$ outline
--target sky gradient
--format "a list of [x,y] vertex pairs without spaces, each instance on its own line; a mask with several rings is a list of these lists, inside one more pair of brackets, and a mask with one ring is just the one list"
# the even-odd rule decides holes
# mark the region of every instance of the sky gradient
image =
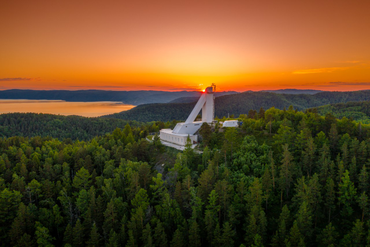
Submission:
[[13,0],[0,2],[0,90],[13,88],[42,89],[61,89],[148,90],[200,90],[214,82],[220,91],[233,90],[238,91],[291,88],[342,91],[370,89],[370,1],[366,0],[327,0],[299,1],[295,0],[265,1],[236,0],[232,1],[185,1],[169,0],[147,1],[68,1]]

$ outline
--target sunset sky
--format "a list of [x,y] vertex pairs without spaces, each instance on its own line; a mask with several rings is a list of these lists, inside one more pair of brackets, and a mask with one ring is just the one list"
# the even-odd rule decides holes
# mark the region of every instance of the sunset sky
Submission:
[[311,1],[283,0],[230,0],[196,1],[165,0],[77,1],[5,0],[0,2],[0,90],[15,88],[30,89],[67,89],[72,90],[87,89],[122,90],[200,90],[214,82],[220,91],[231,90],[240,91],[290,88],[344,91],[370,89],[370,0],[315,0]]

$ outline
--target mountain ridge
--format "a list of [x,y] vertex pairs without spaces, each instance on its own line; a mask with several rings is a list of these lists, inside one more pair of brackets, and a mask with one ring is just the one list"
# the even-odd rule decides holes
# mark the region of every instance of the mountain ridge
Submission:
[[[231,95],[220,96],[215,99],[215,116],[221,117],[234,114],[235,116],[239,116],[241,114],[247,114],[251,110],[258,110],[261,108],[268,109],[272,107],[280,109],[288,108],[291,104],[296,110],[302,110],[323,105],[353,101],[361,101],[370,100],[370,93],[369,89],[364,91],[344,92],[323,92],[311,95],[307,94],[280,94],[265,92],[248,92]],[[134,120],[142,122],[159,121],[185,120],[190,113],[196,102],[189,103],[173,103],[151,104],[145,104],[124,112],[108,115],[101,117],[107,117],[118,118],[128,120]]]
[[[162,91],[140,90],[136,91],[116,91],[94,90],[78,90],[74,91],[64,90],[33,90],[13,89],[0,91],[0,99],[18,99],[41,100],[63,100],[73,102],[85,102],[108,101],[118,101],[126,104],[137,105],[152,103],[166,103],[182,97],[200,97],[201,92],[195,91],[180,91],[178,92]],[[216,95],[235,94],[238,92],[230,91],[225,92],[217,92]]]

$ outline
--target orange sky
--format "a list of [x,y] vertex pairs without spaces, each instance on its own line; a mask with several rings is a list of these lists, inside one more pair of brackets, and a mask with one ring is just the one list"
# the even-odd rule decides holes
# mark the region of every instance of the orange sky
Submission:
[[219,90],[234,90],[238,91],[290,88],[330,90],[353,90],[370,89],[370,0],[313,0],[309,1],[285,0],[235,0],[231,1],[219,0],[206,1],[198,0],[152,0],[88,1],[12,0],[0,2],[0,90],[13,88],[48,89],[162,90],[198,90],[215,82]]

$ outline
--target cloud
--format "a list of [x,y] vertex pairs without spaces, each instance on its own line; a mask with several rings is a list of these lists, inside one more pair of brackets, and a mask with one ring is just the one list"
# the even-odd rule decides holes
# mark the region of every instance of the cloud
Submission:
[[121,86],[107,86],[103,85],[99,86],[85,86],[81,85],[77,86],[72,85],[68,87],[77,88],[125,88]]
[[354,64],[356,64],[362,62],[357,60],[353,60],[351,61],[343,61],[340,63]]
[[[344,86],[370,86],[370,82],[346,82],[338,81],[335,81],[331,82],[327,82],[319,84],[315,84],[315,87],[320,88],[332,88]],[[363,90],[362,88],[361,90]]]
[[322,68],[314,69],[298,70],[293,72],[293,74],[305,74],[322,73],[329,73],[340,70],[345,70],[350,68],[348,67],[332,67],[330,68]]
[[329,82],[329,85],[337,86],[338,85],[370,85],[370,82],[343,82],[337,81],[339,82]]
[[31,78],[24,78],[18,77],[20,78],[0,78],[0,81],[28,81],[33,79]]

